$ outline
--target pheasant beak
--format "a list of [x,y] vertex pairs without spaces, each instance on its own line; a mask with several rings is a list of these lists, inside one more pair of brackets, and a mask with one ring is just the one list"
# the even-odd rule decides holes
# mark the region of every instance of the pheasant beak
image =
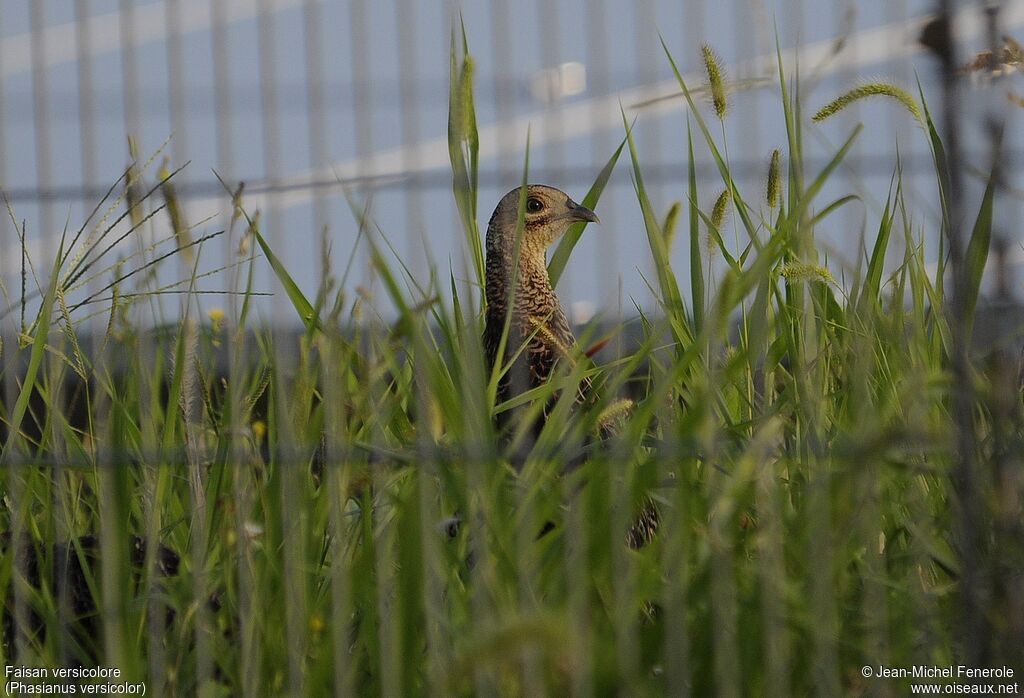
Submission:
[[574,222],[585,221],[595,223],[600,223],[598,216],[591,210],[570,200],[568,202],[569,211],[567,215]]

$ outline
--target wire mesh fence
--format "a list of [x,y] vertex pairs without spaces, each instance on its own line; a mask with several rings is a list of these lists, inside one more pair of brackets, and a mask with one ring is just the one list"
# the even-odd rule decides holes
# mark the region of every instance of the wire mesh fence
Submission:
[[299,0],[76,0],[73,4],[33,0],[0,8],[0,183],[10,212],[0,225],[3,290],[0,559],[5,687],[11,696],[95,684],[108,693],[173,695],[552,694],[891,695],[918,687],[1015,693],[1024,663],[1020,259],[1023,4],[733,2],[724,4],[645,2],[436,3]]

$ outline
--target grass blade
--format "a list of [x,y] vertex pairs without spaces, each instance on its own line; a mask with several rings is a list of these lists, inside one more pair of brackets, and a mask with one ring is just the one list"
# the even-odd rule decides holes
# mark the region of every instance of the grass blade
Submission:
[[703,262],[702,258],[703,248],[700,235],[698,198],[696,174],[691,124],[688,117],[687,121],[688,165],[690,240],[690,269],[694,332],[699,335],[703,327],[705,310]]
[[[547,267],[552,286],[556,287],[567,263],[570,255],[588,223],[581,222],[572,225],[563,236],[551,258]],[[598,176],[581,203],[589,209],[594,210],[609,179],[626,142],[624,138],[618,147],[602,169]]]
[[991,244],[993,220],[993,202],[996,184],[996,173],[993,172],[988,181],[968,245],[965,257],[964,281],[963,288],[964,297],[963,301],[965,327],[964,331],[969,338],[974,319],[982,280]]

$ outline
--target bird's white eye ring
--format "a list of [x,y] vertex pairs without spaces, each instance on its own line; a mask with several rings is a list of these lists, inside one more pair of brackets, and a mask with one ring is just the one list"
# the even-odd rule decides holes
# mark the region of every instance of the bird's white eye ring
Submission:
[[527,202],[526,207],[527,211],[532,213],[536,213],[541,211],[544,207],[543,202],[539,199],[534,197],[530,197]]

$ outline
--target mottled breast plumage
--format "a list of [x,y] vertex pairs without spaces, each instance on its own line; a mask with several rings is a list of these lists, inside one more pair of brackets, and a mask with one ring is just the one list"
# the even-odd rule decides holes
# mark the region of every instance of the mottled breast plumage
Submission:
[[[516,359],[499,383],[498,398],[500,402],[545,383],[550,377],[558,360],[572,350],[575,340],[562,307],[553,289],[547,272],[545,254],[547,248],[575,222],[598,220],[593,212],[577,204],[561,191],[541,185],[529,185],[524,192],[520,187],[505,195],[496,207],[488,226],[486,244],[486,308],[484,342],[488,368]],[[500,344],[507,321],[508,331],[504,355],[499,357]],[[520,203],[523,207],[522,224],[520,228]],[[513,310],[508,312],[510,298]]]

